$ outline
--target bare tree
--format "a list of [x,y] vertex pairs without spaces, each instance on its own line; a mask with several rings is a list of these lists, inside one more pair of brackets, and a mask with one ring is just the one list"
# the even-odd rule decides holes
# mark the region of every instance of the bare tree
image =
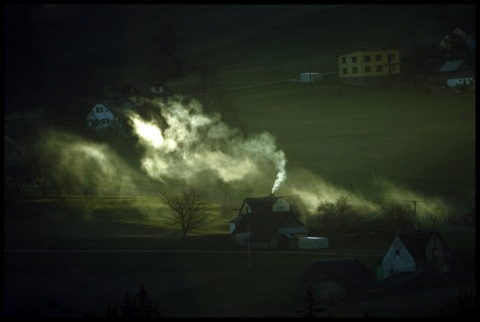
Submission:
[[413,231],[415,228],[415,213],[413,208],[409,206],[402,206],[398,204],[392,204],[383,207],[382,212],[386,219],[388,223],[390,228],[396,233],[404,233]]
[[325,201],[320,204],[317,209],[320,215],[319,219],[319,223],[324,226],[326,232],[337,246],[340,243],[341,237],[349,231],[352,225],[354,216],[351,205],[346,196],[341,196],[334,201]]
[[170,194],[166,193],[161,195],[160,197],[163,204],[170,208],[171,212],[171,223],[174,225],[180,226],[182,230],[182,241],[185,242],[187,233],[201,225],[208,218],[208,214],[207,210],[211,204],[205,191],[194,187],[182,190],[180,194]]

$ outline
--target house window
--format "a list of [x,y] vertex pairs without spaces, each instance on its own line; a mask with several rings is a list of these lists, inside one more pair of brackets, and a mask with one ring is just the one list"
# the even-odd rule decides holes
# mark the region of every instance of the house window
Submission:
[[396,251],[395,249],[395,254],[396,256],[400,256],[400,251],[398,248]]
[[109,124],[109,120],[110,121],[108,118],[104,118],[103,120],[102,118],[102,123],[105,124]]
[[364,62],[370,62],[371,61],[371,57],[372,56],[368,55],[364,57]]
[[278,212],[284,211],[284,206],[278,206],[277,209]]
[[371,71],[371,66],[366,66],[365,68],[365,72],[368,73],[372,72]]
[[382,55],[376,55],[375,58],[376,61],[382,61]]
[[357,56],[353,56],[352,59],[352,63],[357,63]]
[[388,54],[387,59],[388,62],[395,61],[395,54]]
[[101,106],[96,106],[96,113],[102,113],[103,111],[103,107]]
[[342,71],[343,74],[348,74],[348,68],[343,68]]
[[376,66],[376,72],[382,72],[383,71],[383,67],[381,66]]
[[436,248],[432,248],[432,257],[437,257],[438,255],[438,249]]
[[356,74],[357,72],[358,74],[358,68],[357,67],[353,67],[352,69],[352,73]]
[[347,57],[342,57],[342,63],[344,64],[348,62],[348,61]]

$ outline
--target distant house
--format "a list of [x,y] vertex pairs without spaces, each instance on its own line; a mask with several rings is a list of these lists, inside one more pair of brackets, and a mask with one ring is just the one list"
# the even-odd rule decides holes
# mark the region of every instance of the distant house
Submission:
[[246,198],[243,203],[238,216],[230,222],[230,231],[232,236],[232,240],[235,245],[245,245],[250,244],[251,247],[258,248],[298,248],[298,238],[308,236],[308,231],[305,225],[308,212],[299,195],[277,196],[272,195],[267,197],[253,198]]
[[125,114],[127,110],[133,107],[133,104],[127,99],[122,98],[118,100],[112,99],[107,99],[95,104],[87,115],[87,126],[96,130],[103,130],[109,128],[120,128],[124,126],[125,118],[126,118]]
[[134,81],[129,84],[125,86],[121,92],[122,97],[128,98],[131,101],[138,106],[150,101],[165,102],[168,100],[169,92],[165,85],[160,82],[156,81],[151,84],[147,84],[146,82],[142,81]]
[[448,273],[450,270],[453,258],[450,248],[437,231],[431,232],[416,231],[412,233],[397,235],[393,241],[382,261],[382,276],[379,276],[380,281],[396,274],[405,275],[404,273],[410,273],[413,275],[426,275],[435,276]]
[[450,60],[454,60],[465,59],[475,53],[475,28],[470,26],[465,26],[463,27],[457,27],[450,33],[444,36],[439,43],[439,52],[445,59]]
[[435,84],[439,86],[456,87],[461,86],[470,86],[474,84],[475,80],[475,71],[473,67],[464,60],[452,60],[448,61],[441,61],[435,64],[432,68],[429,79],[430,83]]
[[380,289],[382,287],[381,283],[376,280],[373,275],[358,259],[349,257],[347,258],[323,259],[312,261],[308,267],[300,274],[300,289],[302,299],[306,301],[307,289],[311,288],[314,297],[319,303],[326,302],[335,303],[366,298],[373,292]]
[[399,49],[382,49],[372,50],[362,49],[358,51],[338,56],[339,79],[341,83],[356,85],[361,85],[365,86],[379,84],[398,80],[398,76],[400,75],[400,64]]

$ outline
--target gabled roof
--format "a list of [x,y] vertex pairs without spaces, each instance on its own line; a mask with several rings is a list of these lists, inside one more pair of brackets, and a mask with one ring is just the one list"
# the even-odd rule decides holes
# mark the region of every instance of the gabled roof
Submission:
[[440,235],[438,232],[430,232],[416,231],[416,232],[398,235],[398,237],[404,245],[412,257],[417,261],[422,261],[426,260],[426,247],[430,240],[435,237],[439,242],[443,244],[445,257],[451,257],[451,253],[448,245]]
[[334,280],[337,284],[342,285],[345,289],[350,291],[355,290],[375,289],[381,285],[378,281],[377,282],[371,273],[357,258],[347,257],[348,258],[324,259],[316,260],[311,263],[305,271],[303,271],[300,277],[301,280]]
[[152,86],[158,86],[165,87],[161,82],[155,81],[151,86],[147,85],[144,81],[136,80],[134,81],[133,81],[124,88],[122,92],[122,95],[127,96],[141,96],[147,98],[163,97],[163,96],[167,95],[166,90],[161,93],[155,93],[149,88]]
[[94,111],[94,108],[97,105],[102,105],[106,107],[114,116],[119,116],[124,114],[126,108],[129,108],[134,105],[127,99],[105,99],[101,101],[96,103],[89,113],[90,117]]
[[441,61],[437,63],[432,67],[432,71],[435,72],[452,72],[459,71],[472,70],[472,67],[469,65],[463,60],[453,60],[449,61]]
[[241,208],[242,210],[246,202],[249,205],[251,213],[260,214],[268,213],[273,212],[273,206],[279,199],[283,199],[290,204],[290,210],[294,215],[299,216],[305,216],[309,213],[299,195],[289,195],[279,196],[271,195],[266,197],[249,198],[245,198]]
[[[269,239],[282,228],[289,228],[292,230],[283,232],[287,237],[293,233],[303,232],[308,233],[303,223],[299,220],[290,212],[270,212],[262,215],[251,213],[244,215],[242,220],[238,222],[233,233],[240,233],[253,232],[249,239],[254,240],[264,240]],[[291,223],[288,222],[290,219]]]

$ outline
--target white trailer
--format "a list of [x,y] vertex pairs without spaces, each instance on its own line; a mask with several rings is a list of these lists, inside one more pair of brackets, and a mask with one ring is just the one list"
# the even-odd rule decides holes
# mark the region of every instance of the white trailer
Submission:
[[321,73],[313,72],[306,72],[300,74],[300,82],[312,82],[323,81],[323,76]]
[[299,241],[299,249],[319,249],[328,248],[328,238],[324,237],[300,237],[298,241]]

